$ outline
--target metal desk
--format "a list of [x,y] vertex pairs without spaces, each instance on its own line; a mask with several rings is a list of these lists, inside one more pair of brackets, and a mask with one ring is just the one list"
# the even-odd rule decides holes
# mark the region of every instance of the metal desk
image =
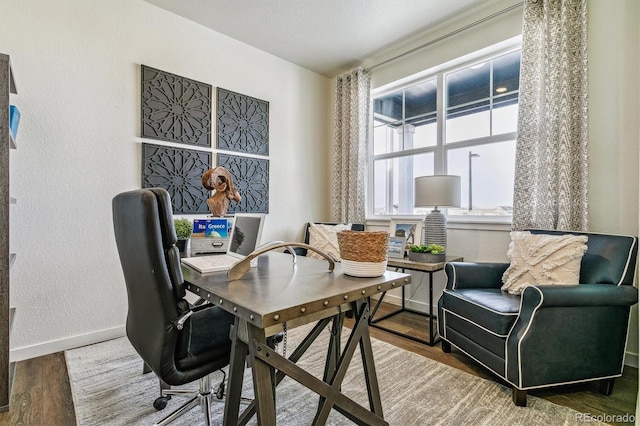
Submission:
[[[237,316],[231,333],[232,351],[229,372],[229,383],[223,425],[246,424],[255,412],[259,425],[274,425],[276,420],[274,393],[275,386],[287,375],[320,395],[320,403],[313,424],[325,424],[332,407],[360,425],[388,425],[384,421],[368,326],[370,296],[411,283],[411,275],[388,271],[382,276],[374,278],[357,278],[344,275],[340,264],[336,264],[334,272],[328,272],[328,262],[298,256],[297,266],[292,265],[292,257],[288,254],[273,252],[258,257],[258,268],[253,268],[241,280],[227,281],[226,273],[201,274],[187,266],[182,267],[186,289]],[[334,326],[341,327],[345,309],[354,311],[355,323],[345,348],[340,355],[339,339],[330,338],[324,380],[319,380],[295,364],[300,357],[329,321],[334,320]],[[361,352],[368,393],[370,410],[366,409],[341,393],[341,385],[350,362],[358,346]],[[299,347],[287,359],[267,346],[266,338],[283,330],[283,323],[289,329],[311,322],[319,322]],[[243,374],[248,355],[252,369],[255,400],[243,413],[239,413]]]
[[[447,256],[444,262],[436,263],[416,262],[412,261],[407,258],[388,258],[387,267],[395,267],[397,271],[402,270],[402,272],[409,270],[424,272],[429,274],[429,311],[426,313],[408,308],[406,307],[405,286],[402,287],[402,297],[401,308],[378,318],[374,318],[377,311],[387,292],[383,292],[373,309],[369,321],[371,326],[423,343],[433,346],[440,340],[434,325],[433,304],[433,273],[444,269],[445,262],[463,261],[463,258],[458,256]],[[425,317],[429,319],[429,341],[416,336],[403,333],[380,324],[381,321],[388,319],[402,312],[410,312]]]

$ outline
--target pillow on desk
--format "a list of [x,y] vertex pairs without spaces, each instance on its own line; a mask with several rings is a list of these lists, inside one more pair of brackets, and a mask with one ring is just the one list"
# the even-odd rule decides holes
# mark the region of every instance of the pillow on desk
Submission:
[[586,249],[587,236],[565,235],[532,234],[527,231],[517,231],[511,233],[511,242],[509,246],[508,254],[511,264],[502,276],[503,285],[501,289],[510,293],[518,295],[528,286],[537,285],[575,285],[579,283],[581,261]]
[[[309,228],[309,245],[322,251],[332,256],[336,259],[340,259],[337,236],[337,232],[351,229],[351,224],[342,224],[332,225],[316,224],[310,221]],[[306,257],[319,259],[323,259],[323,257],[313,251],[309,250]]]

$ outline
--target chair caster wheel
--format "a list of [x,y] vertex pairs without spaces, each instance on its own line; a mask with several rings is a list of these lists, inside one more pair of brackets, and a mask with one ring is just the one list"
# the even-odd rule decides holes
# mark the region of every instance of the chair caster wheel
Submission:
[[153,403],[154,408],[159,411],[165,408],[167,404],[169,399],[172,397],[168,396],[166,397],[158,397]]

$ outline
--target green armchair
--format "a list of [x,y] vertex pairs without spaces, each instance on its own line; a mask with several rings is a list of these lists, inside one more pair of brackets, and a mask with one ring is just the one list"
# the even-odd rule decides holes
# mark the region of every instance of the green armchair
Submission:
[[582,258],[580,270],[580,284],[576,286],[548,285],[527,287],[520,296],[501,291],[502,275],[510,264],[454,262],[446,265],[447,284],[438,304],[438,326],[444,352],[450,352],[453,345],[511,385],[513,389],[513,400],[516,405],[526,406],[526,390],[596,380],[601,380],[601,392],[608,396],[612,392],[614,379],[622,374],[628,327],[630,307],[638,301],[638,289],[633,286],[637,253],[637,238],[617,235],[539,230],[532,230],[531,233],[588,235],[587,250]]

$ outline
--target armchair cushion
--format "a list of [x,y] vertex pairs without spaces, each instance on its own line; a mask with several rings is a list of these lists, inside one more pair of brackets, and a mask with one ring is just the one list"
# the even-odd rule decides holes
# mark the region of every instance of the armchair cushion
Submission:
[[534,234],[527,231],[517,231],[511,233],[511,241],[508,252],[511,263],[502,278],[503,282],[502,290],[516,295],[521,294],[525,287],[535,285],[575,285],[579,284],[581,260],[587,248],[587,235],[558,235]]
[[519,312],[521,300],[519,296],[507,294],[496,288],[489,288],[479,289],[469,288],[467,289],[458,289],[454,291],[444,290],[442,297],[442,305],[446,307],[445,309],[451,312],[463,319],[482,328],[491,333],[503,337],[507,336],[514,323],[517,318]]

